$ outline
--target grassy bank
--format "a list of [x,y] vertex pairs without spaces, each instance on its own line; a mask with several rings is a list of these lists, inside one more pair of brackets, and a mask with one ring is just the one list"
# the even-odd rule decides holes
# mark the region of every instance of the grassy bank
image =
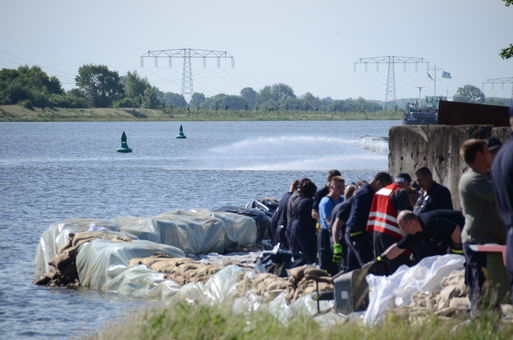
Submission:
[[198,306],[192,306],[185,304],[177,304],[172,308],[156,309],[152,311],[147,311],[109,327],[96,334],[92,335],[87,339],[178,339],[182,340],[211,339],[313,339],[317,340],[340,339],[354,340],[358,339],[429,340],[463,339],[467,340],[496,339],[513,339],[513,325],[509,323],[503,323],[495,313],[483,317],[478,320],[444,319],[431,317],[421,324],[412,324],[408,322],[395,319],[390,319],[373,328],[364,326],[355,322],[340,323],[328,328],[322,328],[316,322],[309,318],[298,317],[287,325],[282,324],[269,314],[261,312],[254,313],[248,316],[232,313],[229,308]]
[[1,105],[0,110],[0,121],[7,122],[21,121],[19,122],[34,121],[42,122],[49,121],[260,121],[311,120],[379,120],[402,119],[402,113],[397,111],[368,113],[364,112],[331,112],[275,111],[215,111],[176,109],[157,110],[149,109],[101,108],[68,109],[64,108],[38,108],[30,109],[16,105]]

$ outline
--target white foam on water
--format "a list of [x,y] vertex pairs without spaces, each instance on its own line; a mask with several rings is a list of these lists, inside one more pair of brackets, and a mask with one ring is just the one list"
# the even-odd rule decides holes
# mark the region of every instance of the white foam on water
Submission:
[[388,142],[385,138],[365,136],[357,139],[350,139],[338,137],[288,135],[276,137],[247,138],[227,145],[214,147],[208,150],[207,163],[209,168],[219,168],[235,170],[324,170],[328,168],[334,168],[350,170],[357,169],[383,169],[387,168]]

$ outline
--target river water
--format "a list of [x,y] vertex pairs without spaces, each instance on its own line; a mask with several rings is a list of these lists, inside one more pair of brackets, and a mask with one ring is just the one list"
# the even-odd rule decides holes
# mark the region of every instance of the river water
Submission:
[[[150,216],[177,209],[202,208],[210,209],[223,205],[243,206],[248,200],[282,196],[294,178],[309,177],[320,187],[324,185],[327,169],[339,168],[348,182],[371,178],[375,172],[387,168],[388,145],[386,140],[390,126],[399,125],[400,121],[318,121],[298,122],[188,122],[183,125],[187,139],[176,139],[180,124],[175,122],[132,122],[0,123],[0,257],[0,339],[21,338],[39,339],[77,337],[89,334],[126,313],[138,309],[147,302],[83,289],[73,290],[32,286],[35,253],[40,235],[54,222],[72,218],[112,218],[118,216]],[[128,154],[116,153],[123,130],[133,151]]]

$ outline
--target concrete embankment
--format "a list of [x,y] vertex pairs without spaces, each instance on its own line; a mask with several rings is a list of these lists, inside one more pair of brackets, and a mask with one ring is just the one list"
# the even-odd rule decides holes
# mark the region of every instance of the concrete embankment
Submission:
[[449,188],[452,194],[453,204],[456,209],[460,209],[458,193],[458,184],[460,176],[467,167],[459,155],[460,146],[466,140],[472,138],[488,139],[493,136],[504,142],[511,131],[510,127],[494,127],[490,125],[460,125],[456,126],[444,125],[415,125],[413,126],[394,126],[389,131],[389,170],[391,174],[396,175],[401,172],[406,172],[413,175],[416,169],[425,166],[432,171],[434,180]]

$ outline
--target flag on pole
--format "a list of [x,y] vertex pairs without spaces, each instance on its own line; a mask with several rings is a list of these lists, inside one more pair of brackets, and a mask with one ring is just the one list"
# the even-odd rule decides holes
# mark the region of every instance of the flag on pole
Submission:
[[452,77],[450,73],[445,71],[442,71],[442,76],[440,77],[447,79],[452,79]]
[[427,72],[427,76],[432,80],[434,80],[430,74],[428,73],[430,72]]

